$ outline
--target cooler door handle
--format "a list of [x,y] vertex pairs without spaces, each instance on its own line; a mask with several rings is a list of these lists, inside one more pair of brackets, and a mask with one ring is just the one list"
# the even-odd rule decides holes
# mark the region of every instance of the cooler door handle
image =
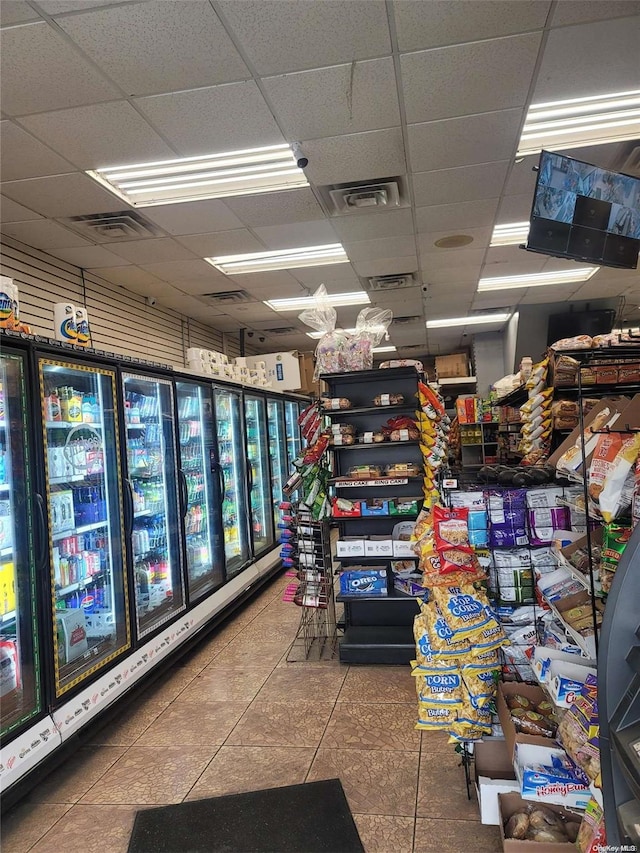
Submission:
[[35,497],[35,532],[36,552],[35,557],[38,570],[45,571],[47,560],[47,542],[45,513],[44,498],[36,492]]
[[188,489],[186,476],[183,470],[179,468],[179,477],[181,497],[182,506],[183,510],[182,513],[183,517],[186,517],[188,506]]
[[123,491],[124,503],[124,514],[125,532],[126,540],[130,542],[132,540],[134,519],[134,509],[133,486],[130,479],[124,479],[125,487]]

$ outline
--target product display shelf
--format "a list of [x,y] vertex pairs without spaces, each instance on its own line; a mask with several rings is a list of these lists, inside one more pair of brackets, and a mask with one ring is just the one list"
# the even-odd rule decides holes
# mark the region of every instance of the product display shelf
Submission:
[[[499,442],[498,438],[499,426],[498,422],[477,422],[479,423],[460,424],[460,436],[461,460],[463,468],[479,468],[488,464],[494,464],[498,462],[498,452]],[[478,437],[478,441],[468,439]]]
[[[355,565],[369,566],[384,574],[379,580],[386,584],[386,595],[370,595],[365,592],[348,593],[343,589],[337,599],[344,604],[344,634],[339,643],[340,661],[350,663],[406,664],[416,655],[413,634],[413,620],[418,610],[417,600],[395,589],[391,562],[412,560],[411,556],[372,555],[357,556],[331,556],[339,570],[351,571]],[[412,463],[422,468],[422,457],[418,442],[408,441],[365,445],[331,447],[333,460],[332,492],[337,497],[357,501],[386,500],[404,498],[408,500],[421,493],[422,476],[384,475],[384,465]],[[353,423],[357,433],[379,430],[389,418],[402,414],[410,416],[419,408],[417,396],[419,374],[412,368],[395,368],[320,376],[328,387],[327,396],[333,398],[344,397],[352,402],[354,408],[342,410],[324,410],[323,414],[331,421]],[[364,536],[391,539],[395,525],[416,519],[386,513],[382,515],[331,519],[331,525],[338,528],[338,538]],[[390,392],[403,394],[405,403],[400,406],[367,406],[378,395]],[[383,476],[371,478],[349,476],[349,468],[356,463],[360,466],[369,464],[382,469]],[[359,453],[350,452],[356,446]]]
[[494,405],[499,407],[507,405],[515,407],[521,405],[526,401],[528,394],[525,383],[512,390],[512,391],[495,401]]

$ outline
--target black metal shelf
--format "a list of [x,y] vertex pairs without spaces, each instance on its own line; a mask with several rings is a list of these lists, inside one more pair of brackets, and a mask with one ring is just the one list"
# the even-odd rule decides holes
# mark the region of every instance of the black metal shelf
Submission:
[[403,403],[399,405],[379,406],[356,407],[344,409],[320,409],[323,415],[332,417],[337,416],[341,417],[377,414],[392,413],[405,413],[410,412],[415,413],[419,408],[419,404],[417,400],[412,404]]
[[384,383],[386,380],[404,378],[420,378],[423,374],[415,370],[415,367],[405,367],[389,368],[381,370],[380,368],[363,371],[354,371],[341,373],[323,374],[319,375],[319,380],[329,383],[349,383],[354,382],[361,383],[368,380],[377,379]]
[[379,556],[363,555],[365,556],[341,557],[334,557],[333,559],[341,565],[346,562],[347,565],[356,564],[378,563],[385,564],[394,561],[401,561],[410,560],[417,561],[420,559],[418,555],[406,556]]
[[342,517],[336,517],[332,516],[329,520],[329,523],[335,524],[352,521],[369,521],[391,519],[398,521],[409,520],[415,520],[419,517],[417,513],[403,513],[399,514],[365,515]]
[[417,440],[408,440],[406,441],[388,441],[373,443],[358,443],[351,445],[330,445],[329,449],[333,451],[341,451],[346,450],[350,451],[363,450],[368,450],[374,448],[385,448],[403,446],[417,446],[420,442]]
[[640,383],[617,383],[605,384],[601,383],[593,384],[583,384],[580,389],[577,385],[567,386],[553,386],[554,393],[581,393],[586,397],[593,397],[610,394],[623,395],[640,392]]
[[336,594],[336,602],[372,601],[377,601],[410,600],[418,597],[407,594],[395,589],[385,595],[351,594]]
[[[396,485],[395,481],[400,479],[410,482],[422,482],[424,476],[409,476],[401,474],[385,476],[371,478],[359,478],[355,477],[343,478],[331,478],[328,482],[337,486],[344,486],[350,483],[357,483],[362,484],[358,487],[368,487],[367,479],[371,479],[371,486],[383,488]],[[380,480],[389,480],[389,483],[381,483]]]
[[517,388],[497,400],[492,404],[495,406],[509,405],[514,406],[525,402],[529,393],[526,388],[526,384],[522,384]]

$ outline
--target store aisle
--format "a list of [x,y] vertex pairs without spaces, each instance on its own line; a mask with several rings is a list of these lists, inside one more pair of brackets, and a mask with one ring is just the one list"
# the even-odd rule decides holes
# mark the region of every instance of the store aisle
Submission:
[[123,712],[64,765],[49,776],[2,821],[2,853],[54,853],[82,849],[84,853],[125,853],[136,809],[144,807],[334,777],[341,779],[367,853],[492,853],[501,849],[498,829],[480,825],[476,801],[467,801],[463,771],[445,736],[414,731],[416,707],[414,688],[407,667],[345,666],[336,662],[288,663],[285,657],[298,625],[299,609],[280,600],[288,579],[279,577],[245,608],[147,690],[136,707]]

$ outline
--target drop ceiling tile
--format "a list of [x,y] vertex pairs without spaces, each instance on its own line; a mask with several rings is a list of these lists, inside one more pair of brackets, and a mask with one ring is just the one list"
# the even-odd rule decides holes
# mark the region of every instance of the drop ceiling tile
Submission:
[[[455,249],[439,248],[434,245],[436,241],[451,235],[451,230],[447,231],[436,231],[420,233],[417,236],[418,249],[422,255],[437,252],[449,253],[453,254],[460,251],[460,249]],[[488,246],[492,231],[490,227],[486,228],[464,228],[464,234],[473,237],[473,242],[467,246],[463,247],[464,251]]]
[[243,224],[226,203],[218,199],[212,199],[178,204],[161,205],[145,207],[144,216],[161,227],[170,234],[177,235],[194,235],[242,228]]
[[343,62],[391,54],[391,47],[385,5],[381,0],[351,0],[347,3],[337,0],[327,0],[321,3],[301,3],[296,0],[276,0],[266,3],[261,0],[243,0],[242,4],[234,0],[222,0],[216,5],[242,44],[246,55],[261,76],[309,68],[328,66]]
[[51,250],[52,254],[72,264],[85,269],[92,269],[96,267],[112,267],[120,265],[125,266],[129,262],[121,258],[101,246],[89,246],[81,248],[62,248]]
[[522,297],[522,291],[511,291],[500,293],[482,293],[475,296],[472,306],[473,310],[488,310],[502,308],[509,306],[514,307],[518,305]]
[[0,121],[0,131],[2,146],[2,156],[0,160],[0,176],[3,181],[73,172],[73,166],[20,127],[10,120]]
[[359,215],[351,215],[340,217],[334,217],[331,221],[332,226],[342,240],[347,242],[389,237],[407,236],[413,234],[414,229],[412,211],[407,209],[391,210],[380,213],[371,213]]
[[552,27],[584,23],[599,20],[608,20],[618,17],[630,16],[640,14],[640,2],[636,0],[607,0],[606,4],[598,0],[558,0],[551,21]]
[[533,193],[526,193],[517,195],[505,195],[500,202],[496,223],[503,224],[514,222],[522,222],[529,221],[532,207]]
[[262,284],[258,285],[253,284],[247,281],[241,282],[234,278],[231,285],[228,285],[226,289],[242,289],[248,292],[251,296],[260,301],[265,301],[277,298],[284,298],[302,296],[308,295],[308,291],[293,278],[289,277],[287,279],[281,278],[276,285],[266,286]]
[[269,249],[286,249],[335,243],[339,241],[331,223],[325,219],[317,221],[308,221],[283,225],[273,225],[254,228],[254,232]]
[[571,285],[562,285],[562,294],[558,289],[551,293],[544,293],[545,288],[532,288],[519,292],[522,294],[518,305],[529,305],[533,304],[550,305],[556,304],[559,306],[563,306],[577,298],[576,294],[579,288],[576,284]]
[[444,169],[434,172],[413,172],[413,189],[416,205],[420,207],[444,204],[453,204],[463,201],[475,201],[476,199],[497,198],[501,193],[509,164],[509,160],[503,160],[496,163],[481,163],[476,166],[464,166],[454,169]]
[[402,257],[414,255],[416,251],[415,237],[413,235],[400,237],[388,237],[371,240],[350,243],[345,246],[347,252],[352,263],[396,257]]
[[176,289],[176,292],[163,297],[161,301],[164,306],[174,309],[180,315],[200,319],[203,309],[203,305],[200,300],[182,292]]
[[78,173],[64,175],[36,178],[2,183],[2,193],[15,201],[48,217],[65,217],[96,213],[115,212],[123,209],[123,202],[86,175]]
[[404,174],[406,170],[403,141],[400,127],[341,136],[330,137],[303,142],[301,146],[304,155],[310,162],[304,171],[310,180],[319,185],[346,182],[370,180]]
[[148,292],[143,288],[150,288],[155,286],[166,285],[166,283],[137,266],[129,265],[130,266],[101,267],[92,269],[92,274],[99,276],[113,283],[118,284],[127,289],[144,294]]
[[0,199],[0,223],[15,222],[21,222],[42,219],[41,215],[15,202],[7,197],[3,196]]
[[479,260],[475,265],[465,266],[454,266],[437,269],[431,269],[423,274],[423,278],[427,283],[430,291],[433,286],[440,286],[445,290],[453,285],[476,286],[480,274],[481,264]]
[[323,212],[310,188],[301,188],[282,192],[267,193],[251,196],[244,196],[226,199],[225,205],[246,225],[252,227],[279,225],[311,220],[319,220],[323,218]]
[[434,319],[457,316],[466,316],[466,313],[473,300],[473,294],[453,294],[448,297],[435,297],[427,299],[424,306],[427,319]]
[[300,285],[288,271],[269,271],[257,273],[227,276],[229,287],[226,289],[241,289],[252,293],[261,292],[260,299],[277,298],[281,295],[280,291],[286,288],[293,290],[295,296],[301,289]]
[[433,251],[421,253],[421,268],[427,280],[431,271],[454,268],[469,267],[480,267],[484,258],[485,248],[465,248],[458,250],[437,249],[433,246]]
[[400,125],[400,117],[393,59],[386,58],[316,69],[264,79],[263,85],[287,138],[297,140],[340,135]]
[[529,34],[422,51],[401,56],[402,85],[408,123],[413,123],[506,109],[525,104],[537,56],[542,33]]
[[449,204],[437,205],[417,208],[416,215],[418,232],[426,232],[461,229],[466,233],[467,228],[487,226],[493,224],[498,204],[498,197],[490,199],[485,199]]
[[[538,76],[532,103],[634,90],[638,89],[638,46],[640,42],[640,16],[622,18],[550,30]],[[594,61],[594,57],[606,57],[606,73],[604,73],[600,62]]]
[[444,284],[436,284],[428,283],[427,300],[432,299],[449,299],[455,302],[460,298],[466,299],[471,297],[477,292],[477,279],[467,280],[463,282],[459,282]]
[[183,245],[200,258],[221,256],[235,254],[257,252],[265,248],[262,242],[258,239],[247,229],[240,228],[232,230],[177,237],[177,241]]
[[534,3],[523,3],[518,0],[458,0],[454,3],[425,0],[396,0],[393,4],[400,51],[407,51],[473,41],[535,30],[544,27],[550,6],[549,0],[540,0]]
[[546,256],[521,249],[516,245],[489,248],[486,255],[485,266],[504,264],[514,269],[520,269],[525,272],[529,270],[532,272],[536,272],[542,269],[547,260]]
[[194,253],[170,238],[157,238],[119,242],[113,244],[112,251],[130,262],[135,264],[154,263],[160,263],[164,261],[174,261],[189,260],[195,258]]
[[10,223],[3,223],[2,228],[3,233],[30,246],[45,249],[88,246],[93,245],[77,234],[52,221],[43,219],[33,221]]
[[142,95],[187,89],[249,78],[250,74],[210,4],[199,0],[181,0],[177,2],[129,4],[64,18],[58,22],[89,57],[101,68],[129,95]]
[[412,171],[430,171],[510,159],[515,152],[523,112],[520,108],[412,125],[408,125],[408,140]]
[[0,27],[11,26],[35,20],[39,17],[38,13],[23,0],[4,0],[0,5]]
[[7,28],[3,34],[0,65],[2,78],[2,109],[5,114],[18,115],[108,100],[118,96],[118,92],[51,27],[45,21]]
[[228,315],[222,313],[217,309],[201,305],[199,311],[198,319],[216,329],[222,332],[229,332],[236,331],[238,327],[237,321]]
[[[92,9],[97,7],[106,6],[121,2],[121,0],[38,0],[38,6],[43,9],[46,13],[52,16],[69,12],[76,12],[80,10]],[[124,2],[131,2],[131,0],[124,0]]]
[[134,99],[134,103],[181,155],[201,155],[284,143],[283,138],[255,82],[251,80],[187,91]]
[[390,309],[398,316],[421,316],[423,312],[423,294],[421,288],[404,288],[376,297],[375,302],[375,306],[385,309]]
[[191,280],[200,279],[205,281],[218,281],[225,278],[222,274],[204,260],[183,260],[181,261],[169,261],[140,264],[142,268],[161,279],[166,281],[178,283],[182,280]]
[[416,255],[409,255],[401,257],[391,257],[382,259],[357,261],[353,265],[359,276],[368,277],[414,272],[418,269],[418,263]]
[[236,288],[227,280],[224,277],[208,280],[204,278],[182,278],[172,283],[182,291],[193,296],[201,297],[206,294],[227,292]]
[[324,283],[330,290],[334,287],[343,291],[356,290],[361,289],[361,282],[353,266],[345,263],[345,264],[303,268],[297,268],[289,272],[295,279],[306,287],[316,289],[319,285]]
[[259,320],[271,320],[276,321],[280,315],[268,307],[262,302],[238,305],[225,305],[224,310],[228,315],[237,319],[239,326]]
[[539,160],[539,155],[534,155],[513,163],[511,170],[504,189],[505,195],[519,195],[528,194],[533,197],[536,181],[537,174],[533,167],[537,167]]

